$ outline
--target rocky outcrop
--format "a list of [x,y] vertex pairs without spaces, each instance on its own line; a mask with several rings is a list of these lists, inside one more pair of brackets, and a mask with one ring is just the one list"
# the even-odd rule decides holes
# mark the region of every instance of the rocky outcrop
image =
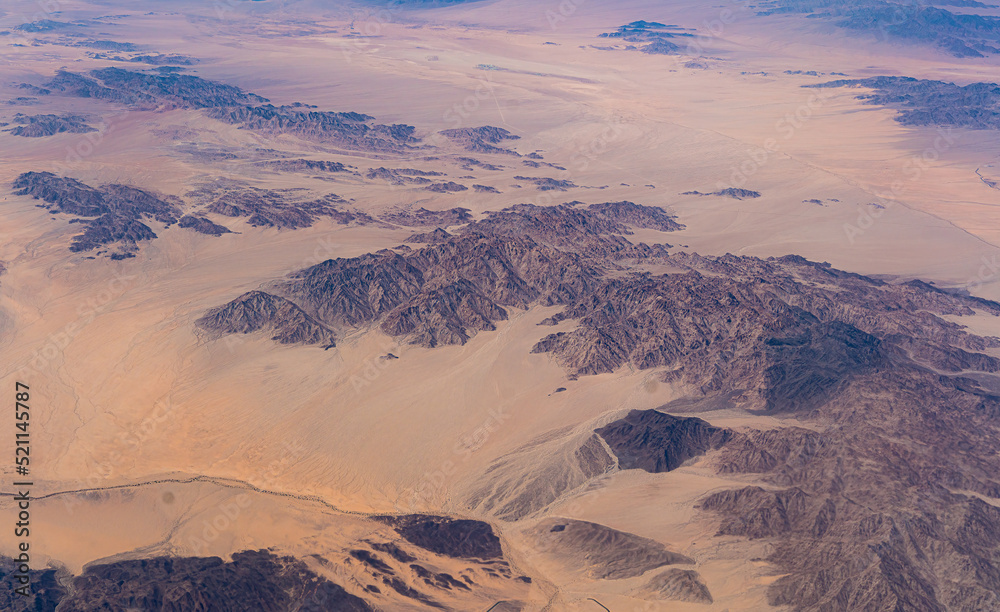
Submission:
[[464,344],[475,332],[495,330],[494,322],[507,319],[507,311],[481,292],[471,281],[462,279],[450,284],[433,284],[423,287],[420,293],[391,311],[382,321],[380,328],[391,336],[406,336],[414,343],[429,347],[453,344]]
[[[896,121],[904,125],[921,126],[934,125],[996,130],[1000,128],[1000,84],[983,82],[961,86],[948,82],[901,77],[880,76],[864,79],[840,80],[808,86],[819,88],[829,88],[846,87],[872,89],[874,93],[857,96],[866,104],[883,106],[897,110]],[[1000,37],[1000,24],[996,30]]]
[[297,343],[334,345],[334,333],[288,300],[260,291],[250,291],[221,307],[211,310],[196,322],[199,327],[216,335],[229,334],[247,334],[261,332],[272,334],[271,339],[283,344]]
[[300,189],[271,190],[258,188],[234,181],[218,181],[186,194],[204,207],[202,211],[191,214],[181,214],[183,202],[178,197],[161,195],[126,185],[108,184],[95,188],[71,178],[57,176],[48,172],[28,172],[19,176],[13,184],[15,195],[30,195],[45,202],[48,211],[73,215],[71,222],[86,224],[86,230],[72,240],[71,251],[87,251],[109,246],[113,258],[132,257],[138,251],[138,243],[156,238],[155,232],[142,221],[152,219],[169,227],[176,223],[182,228],[217,236],[232,231],[204,217],[205,212],[236,218],[244,217],[250,225],[286,229],[309,227],[323,216],[343,225],[375,223],[374,219],[364,213],[341,208],[345,201],[335,194],[317,196]]
[[56,115],[52,114],[28,116],[18,113],[11,121],[18,126],[10,130],[11,135],[36,138],[50,136],[60,133],[85,133],[98,131],[93,127],[88,125],[85,118],[77,115]]
[[[586,209],[588,213],[619,224],[633,228],[652,229],[666,232],[682,230],[685,226],[679,223],[674,216],[670,215],[662,208],[655,206],[645,206],[626,201],[621,201],[589,205]],[[628,233],[626,229],[622,233]]]
[[342,610],[346,612],[371,612],[375,609],[360,598],[350,594],[341,586],[315,574],[300,560],[290,557],[279,557],[265,550],[235,553],[229,563],[217,557],[161,557],[88,566],[81,575],[73,579],[70,593],[58,603],[58,609],[70,612],[135,609],[179,612],[184,610],[207,609],[223,611],[267,610],[278,611],[304,609]]
[[481,521],[417,514],[408,515],[376,517],[390,526],[406,541],[425,550],[450,558],[481,561],[494,561],[504,559],[500,541],[489,524]]
[[458,207],[437,211],[431,211],[421,207],[417,209],[405,209],[382,214],[379,219],[385,222],[410,227],[427,227],[431,226],[446,227],[468,223],[472,218],[469,209]]
[[287,134],[347,149],[369,152],[404,152],[415,140],[413,127],[405,125],[384,125],[375,123],[373,117],[355,112],[317,111],[300,103],[284,106],[270,105],[267,99],[234,86],[219,83],[191,75],[184,75],[171,72],[151,74],[130,71],[119,68],[105,68],[92,71],[85,75],[62,70],[45,87],[49,90],[71,96],[102,99],[138,108],[172,107],[177,108],[203,109],[210,117],[232,125],[270,135]]
[[708,588],[697,571],[672,568],[655,575],[635,595],[655,600],[678,601],[703,604],[710,604],[714,601]]
[[[599,204],[592,212],[571,206],[545,207],[521,205],[490,215],[487,219],[470,223],[456,236],[442,230],[413,238],[428,245],[412,252],[383,251],[349,259],[330,260],[294,274],[288,280],[277,282],[269,291],[287,298],[331,328],[353,328],[377,323],[384,332],[426,346],[464,343],[478,331],[493,330],[496,322],[507,318],[507,307],[526,308],[534,303],[553,304],[568,303],[592,288],[609,257],[646,257],[665,254],[665,250],[633,245],[622,234],[631,232],[625,222],[671,229],[676,223],[661,209],[626,203]],[[469,220],[468,210],[459,208],[448,211],[419,211],[384,215],[381,220],[397,223],[457,224]],[[584,249],[586,253],[566,252],[560,249]],[[599,264],[589,259],[596,254],[603,258]],[[226,215],[224,208],[211,210]]]
[[365,177],[371,180],[383,180],[395,185],[415,184],[418,185],[430,185],[431,181],[428,177],[444,176],[444,173],[435,171],[424,171],[410,168],[394,169],[380,167],[370,169],[366,172]]
[[102,192],[71,178],[58,177],[50,172],[26,172],[17,177],[12,185],[16,195],[29,195],[50,205],[46,207],[50,212],[60,212],[80,217],[96,217],[109,211]]
[[276,107],[270,104],[258,106],[213,106],[206,112],[212,118],[247,129],[270,135],[290,134],[304,139],[321,142],[346,149],[370,152],[400,152],[416,141],[413,135],[415,128],[407,125],[383,125],[373,123],[374,117],[360,113],[304,110],[294,106],[284,106]]
[[472,128],[459,128],[443,130],[440,133],[447,138],[462,146],[465,150],[476,153],[507,155],[519,157],[520,155],[514,151],[496,145],[505,141],[516,140],[520,137],[502,128],[491,126],[483,126]]
[[334,193],[317,197],[292,189],[276,190],[237,185],[230,187],[210,187],[187,194],[205,203],[205,211],[229,217],[243,217],[253,227],[274,227],[280,229],[298,229],[312,226],[319,218],[327,217],[345,226],[352,223],[363,224],[371,223],[372,219],[367,214],[344,210],[340,206],[346,202]]
[[489,171],[500,171],[504,169],[503,166],[486,162],[473,158],[460,156],[454,159],[462,169],[471,171],[475,168],[480,168]]
[[762,194],[759,192],[742,188],[728,187],[715,192],[705,193],[698,191],[692,191],[684,192],[680,195],[716,196],[721,197],[727,197],[738,200],[759,198]]
[[408,243],[424,243],[429,244],[445,242],[454,236],[443,228],[439,227],[429,232],[417,233],[409,237],[405,242]]
[[307,173],[311,172],[332,173],[342,173],[351,171],[351,167],[339,162],[321,160],[299,159],[282,159],[280,160],[274,160],[258,162],[258,166],[281,172],[298,172]]
[[640,469],[653,473],[672,471],[688,460],[720,447],[733,436],[730,431],[712,426],[701,419],[690,417],[677,417],[654,410],[632,410],[624,417],[594,431],[604,439],[617,457],[620,469]]
[[330,260],[294,274],[289,279],[274,284],[273,291],[295,302],[329,326],[352,328],[379,322],[384,332],[405,336],[411,341],[431,346],[464,342],[478,331],[492,328],[494,322],[506,318],[506,306],[523,308],[538,301],[545,303],[564,303],[587,288],[597,273],[575,257],[538,244],[528,238],[504,239],[473,233],[463,234],[405,254],[387,250],[354,258]]
[[448,182],[435,183],[427,185],[424,189],[437,193],[454,193],[468,190],[467,186],[451,181],[446,181]]
[[562,250],[578,252],[603,259],[623,257],[627,255],[648,256],[649,252],[637,248],[623,236],[631,234],[628,224],[630,220],[648,226],[683,228],[661,209],[627,203],[608,203],[585,208],[567,204],[556,206],[539,206],[528,204],[520,204],[495,212],[487,212],[487,218],[470,224],[466,231],[506,237],[526,236],[540,243]]
[[61,30],[67,28],[78,27],[82,24],[65,22],[47,19],[43,19],[35,21],[23,23],[13,28],[15,30],[28,33],[40,33]]
[[691,36],[691,34],[676,26],[640,20],[622,26],[613,32],[603,33],[599,36],[604,38],[615,39],[631,43],[641,44],[638,50],[648,54],[677,54],[680,50],[680,46],[671,40],[680,37]]
[[181,217],[178,223],[179,227],[191,229],[202,234],[217,236],[228,233],[233,233],[229,229],[221,225],[217,224],[206,218],[198,216],[186,215]]
[[0,556],[0,609],[12,612],[54,611],[69,592],[62,582],[65,578],[64,573],[53,569],[29,569],[28,573],[30,594],[27,598],[14,590],[25,586],[22,582],[24,574],[18,572],[19,563],[10,557]]
[[998,343],[964,333],[940,315],[971,313],[973,305],[997,314],[997,304],[943,293],[929,286],[911,284],[895,285],[841,272],[794,257],[765,260],[731,257],[712,259],[680,254],[669,257],[672,263],[689,268],[691,272],[659,276],[635,275],[613,279],[549,322],[574,319],[581,323],[575,330],[547,336],[534,348],[538,352],[549,352],[579,375],[610,371],[628,362],[639,368],[660,367],[706,391],[720,388],[747,389],[768,410],[797,410],[811,398],[824,396],[854,375],[887,368],[895,351],[885,342],[897,334],[915,336],[924,341],[940,342],[943,337],[960,349],[978,351]]
[[538,177],[516,176],[513,179],[535,185],[539,191],[565,191],[569,189],[578,187],[572,181],[568,180],[556,179],[549,177]]
[[71,178],[59,177],[49,172],[28,172],[19,176],[13,183],[15,195],[30,195],[45,202],[48,211],[68,214],[75,217],[71,222],[83,223],[86,227],[83,233],[74,237],[70,249],[75,252],[89,251],[105,247],[113,249],[108,255],[115,259],[133,257],[138,249],[138,243],[156,238],[156,233],[141,220],[153,219],[168,226],[177,222],[180,212],[176,200],[160,196],[130,186],[109,184],[96,189]]
[[116,68],[102,68],[83,75],[67,71],[58,71],[55,77],[44,86],[51,91],[78,97],[102,99],[127,105],[144,107],[166,105],[183,108],[202,108],[235,107],[265,103],[266,99],[235,86],[218,83],[190,75],[166,74],[148,74]]

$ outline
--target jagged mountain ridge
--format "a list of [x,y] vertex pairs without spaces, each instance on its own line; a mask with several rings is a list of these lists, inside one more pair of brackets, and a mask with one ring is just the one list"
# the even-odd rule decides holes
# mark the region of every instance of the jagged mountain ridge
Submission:
[[995,130],[1000,129],[1000,84],[980,82],[962,86],[947,82],[907,77],[878,76],[864,79],[844,79],[807,86],[817,88],[833,88],[844,87],[873,89],[875,93],[857,96],[867,104],[889,107],[897,111],[896,121],[903,125],[916,126],[945,126]]
[[374,123],[374,117],[356,112],[317,111],[303,104],[274,106],[264,97],[248,92],[236,86],[219,83],[191,75],[175,74],[147,74],[114,67],[91,70],[85,75],[60,69],[44,88],[68,96],[103,99],[137,108],[173,107],[178,108],[203,109],[211,118],[269,135],[288,134],[349,149],[373,152],[401,152],[415,142],[413,126],[399,124],[387,125]]
[[110,257],[117,259],[133,257],[138,248],[138,243],[156,238],[156,233],[141,220],[153,219],[167,226],[177,223],[181,214],[176,198],[162,197],[134,187],[116,184],[109,184],[94,188],[71,178],[58,177],[50,172],[26,172],[16,178],[13,185],[16,195],[30,195],[45,202],[47,210],[71,215],[87,226],[84,232],[74,237],[69,250],[77,252],[94,250],[107,245],[118,248]]
[[[526,308],[535,303],[565,304],[589,290],[602,274],[607,261],[596,261],[586,253],[560,250],[553,245],[572,245],[610,257],[647,257],[664,252],[659,248],[633,245],[621,235],[630,231],[618,218],[640,226],[672,229],[680,226],[660,209],[627,203],[612,203],[596,206],[590,214],[568,206],[550,208],[519,206],[467,225],[457,236],[448,235],[418,250],[386,250],[349,259],[329,260],[271,284],[265,290],[293,301],[331,328],[356,327],[378,323],[384,332],[422,345],[461,344],[478,331],[494,329],[495,322],[508,318],[506,307]],[[225,327],[211,330],[226,333]]]

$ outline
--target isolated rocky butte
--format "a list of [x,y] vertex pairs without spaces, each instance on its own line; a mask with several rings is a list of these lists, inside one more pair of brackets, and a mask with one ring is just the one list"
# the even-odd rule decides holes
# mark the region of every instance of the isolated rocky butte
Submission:
[[12,29],[28,33],[37,33],[54,31],[74,27],[79,27],[83,24],[77,24],[46,19],[20,24]]
[[480,168],[489,171],[500,171],[504,169],[503,166],[481,161],[474,158],[460,156],[455,158],[455,162],[464,170],[472,170],[475,168]]
[[70,249],[77,252],[93,250],[107,245],[117,250],[109,255],[115,259],[134,256],[138,249],[138,243],[156,238],[156,233],[142,220],[153,219],[169,227],[176,223],[182,228],[218,236],[232,231],[204,217],[205,212],[231,217],[245,217],[250,225],[291,229],[309,227],[322,217],[327,217],[342,225],[375,223],[366,213],[342,209],[345,200],[334,194],[319,196],[297,189],[273,190],[257,188],[233,181],[212,183],[186,194],[205,208],[194,214],[182,214],[183,203],[178,197],[157,195],[131,186],[109,184],[94,188],[72,178],[60,177],[48,172],[28,172],[19,176],[13,183],[15,195],[29,195],[46,202],[48,211],[69,214],[76,218],[70,221],[86,224],[84,232],[74,238]]

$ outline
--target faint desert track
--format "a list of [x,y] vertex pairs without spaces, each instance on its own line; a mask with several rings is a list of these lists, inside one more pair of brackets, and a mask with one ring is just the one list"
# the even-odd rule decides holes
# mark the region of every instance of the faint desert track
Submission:
[[[200,475],[188,479],[175,478],[159,479],[127,484],[59,491],[33,497],[34,501],[66,495],[81,494],[114,490],[133,489],[163,484],[179,484],[208,483],[217,485],[221,487],[251,491],[262,494],[290,498],[303,501],[318,503],[338,513],[364,517],[382,516],[389,514],[404,514],[388,512],[369,513],[346,510],[336,507],[318,496],[306,495],[298,495],[260,488],[244,481],[233,479]],[[0,496],[8,496],[13,497],[16,493],[0,492]]]

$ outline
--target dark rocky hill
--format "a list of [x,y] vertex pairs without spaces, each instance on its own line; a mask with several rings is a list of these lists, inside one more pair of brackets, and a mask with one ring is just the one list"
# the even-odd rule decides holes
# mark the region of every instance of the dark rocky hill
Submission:
[[410,227],[426,227],[441,226],[445,227],[464,224],[472,220],[469,209],[459,207],[438,211],[431,211],[421,207],[415,210],[411,209],[394,211],[380,215],[379,219],[389,223]]
[[440,132],[445,137],[461,145],[468,151],[478,153],[521,156],[514,151],[496,145],[505,141],[521,139],[521,138],[505,129],[492,126],[482,126],[474,128],[458,128],[444,130]]
[[715,427],[700,419],[691,417],[678,417],[653,410],[642,411],[632,410],[623,418],[594,431],[607,442],[618,459],[621,469],[641,469],[653,473],[672,471],[688,460],[720,447],[730,439],[731,432]]
[[889,107],[898,112],[896,120],[903,125],[923,126],[934,125],[996,130],[1000,128],[1000,84],[984,82],[961,86],[948,82],[901,77],[880,76],[864,79],[847,79],[812,85],[808,87],[826,88],[845,87],[873,89],[874,93],[857,96],[867,104]]
[[49,576],[56,571],[37,572],[41,588],[33,598],[18,598],[8,602],[12,607],[3,609],[17,612],[35,610],[57,610],[71,612],[90,612],[94,610],[159,610],[165,612],[177,612],[193,610],[217,610],[221,612],[308,610],[341,610],[345,612],[374,612],[374,608],[362,599],[347,592],[341,586],[315,574],[299,559],[283,557],[261,550],[235,553],[230,562],[214,557],[160,557],[88,566],[81,575],[72,578],[66,588],[57,588]]
[[76,115],[56,115],[52,114],[28,116],[18,113],[11,122],[18,125],[9,131],[12,135],[35,138],[51,136],[60,133],[81,133],[96,132],[97,129],[87,124],[86,119]]
[[375,223],[366,213],[345,209],[345,201],[334,194],[318,196],[296,189],[272,190],[258,188],[234,181],[212,183],[186,194],[204,209],[194,214],[183,214],[184,202],[175,197],[159,195],[134,187],[116,184],[108,184],[95,188],[71,178],[57,176],[48,172],[26,172],[12,183],[15,195],[30,195],[46,203],[44,207],[51,212],[72,215],[71,221],[85,225],[86,229],[72,240],[71,251],[86,251],[107,248],[112,258],[132,257],[137,252],[139,243],[157,238],[155,233],[143,220],[154,220],[168,227],[176,223],[183,228],[215,236],[231,233],[229,229],[206,218],[205,213],[246,219],[250,225],[288,229],[310,227],[320,218],[327,217],[342,225]]
[[45,202],[49,211],[71,215],[86,227],[82,234],[75,236],[70,247],[72,251],[89,251],[104,247],[114,248],[110,256],[116,259],[133,256],[138,249],[138,243],[156,238],[156,233],[141,220],[153,219],[168,226],[178,222],[180,210],[176,202],[140,189],[124,185],[110,184],[95,189],[74,179],[60,177],[48,172],[28,172],[19,176],[12,184],[16,195],[30,195]]
[[270,294],[258,291],[252,291],[223,306],[210,311],[197,322],[200,327],[217,335],[228,334],[246,334],[260,332],[272,334],[271,339],[284,344],[304,343],[334,346],[334,333],[289,301]]
[[637,44],[640,51],[649,54],[656,54],[669,55],[681,52],[681,45],[672,39],[692,36],[691,32],[677,26],[640,20],[621,26],[614,32],[601,33],[601,37]]
[[297,159],[287,159],[283,160],[275,160],[258,162],[259,166],[282,172],[313,172],[334,173],[351,172],[350,167],[340,162],[321,160]]

